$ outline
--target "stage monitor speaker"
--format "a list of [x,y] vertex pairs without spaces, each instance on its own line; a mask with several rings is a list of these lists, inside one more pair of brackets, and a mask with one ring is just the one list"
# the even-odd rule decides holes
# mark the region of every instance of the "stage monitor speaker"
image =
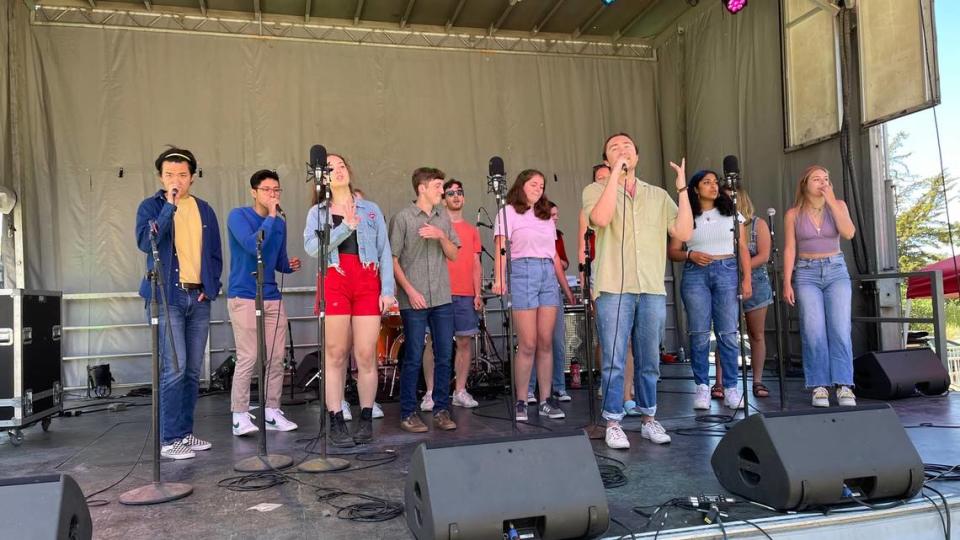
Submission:
[[851,495],[863,500],[913,497],[920,489],[924,478],[922,461],[893,410],[885,404],[834,409],[755,414],[733,426],[721,440],[712,455],[711,464],[720,484],[732,493],[782,511],[842,503],[853,502]]
[[86,540],[92,538],[92,522],[88,507],[81,489],[69,475],[46,475],[40,476],[0,479],[0,526],[18,539],[29,540]]
[[529,435],[463,443],[425,443],[417,447],[412,457],[405,488],[405,508],[407,524],[416,539],[457,539],[461,540],[503,538],[511,524],[520,531],[536,531],[537,538],[550,539],[590,537],[603,533],[609,524],[609,512],[604,489],[589,438],[582,432]]
[[854,389],[857,396],[873,399],[889,400],[910,397],[918,393],[926,395],[941,395],[949,389],[950,377],[939,357],[929,348],[918,348],[868,353],[859,357],[854,360]]

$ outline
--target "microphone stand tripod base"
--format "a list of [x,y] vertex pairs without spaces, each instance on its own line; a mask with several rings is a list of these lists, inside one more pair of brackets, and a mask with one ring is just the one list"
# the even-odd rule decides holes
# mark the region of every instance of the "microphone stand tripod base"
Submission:
[[236,463],[234,467],[234,471],[247,473],[258,472],[266,472],[288,468],[293,464],[293,460],[290,456],[269,454],[267,455],[259,455],[244,459]]
[[349,462],[344,459],[332,457],[320,457],[301,463],[297,468],[299,471],[307,473],[318,473],[342,470],[349,467]]
[[605,432],[606,428],[598,424],[592,424],[584,429],[589,439],[594,440],[600,440],[605,439]]
[[124,492],[119,498],[120,503],[126,505],[150,505],[168,502],[184,498],[192,493],[193,489],[191,485],[181,483],[163,482],[155,482]]

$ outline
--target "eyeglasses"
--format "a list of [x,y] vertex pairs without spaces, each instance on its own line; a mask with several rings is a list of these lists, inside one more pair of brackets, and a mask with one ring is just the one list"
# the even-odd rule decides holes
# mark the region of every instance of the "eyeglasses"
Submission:
[[449,190],[444,193],[446,197],[461,196],[461,198],[464,194],[464,191],[462,189],[458,190]]
[[257,190],[275,194],[275,195],[279,195],[283,192],[283,188],[274,188],[258,187]]

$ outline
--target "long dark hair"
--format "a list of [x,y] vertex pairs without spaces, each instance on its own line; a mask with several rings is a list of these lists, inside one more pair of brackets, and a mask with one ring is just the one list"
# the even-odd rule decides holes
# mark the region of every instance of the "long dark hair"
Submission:
[[[327,157],[338,157],[343,161],[349,176],[349,184],[352,195],[356,189],[354,182],[354,173],[349,163],[343,155],[335,153],[329,153]],[[317,205],[325,199],[326,189],[318,191],[316,189],[312,189],[312,193],[311,206]]]
[[[687,193],[694,218],[699,216],[703,213],[696,189],[699,184],[707,174],[713,174],[719,183],[721,176],[714,171],[710,170],[700,170],[689,179]],[[735,205],[732,199],[720,185],[718,191],[718,196],[715,202],[715,206],[722,216],[734,216],[736,210]]]
[[[544,177],[544,189],[546,185],[545,177],[540,171],[533,169],[528,169],[521,172],[517,177],[514,183],[506,195],[506,203],[512,206],[517,213],[521,214],[527,211],[530,207],[526,199],[523,189],[524,184],[536,176]],[[550,201],[546,197],[545,189],[539,200],[534,203],[533,207],[534,215],[541,220],[545,220],[550,219]]]

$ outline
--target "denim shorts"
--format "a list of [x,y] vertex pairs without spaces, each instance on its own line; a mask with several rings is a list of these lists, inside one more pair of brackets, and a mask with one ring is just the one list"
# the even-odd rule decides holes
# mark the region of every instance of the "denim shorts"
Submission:
[[478,320],[477,312],[474,307],[474,297],[453,295],[452,300],[454,315],[454,331],[456,336],[472,336],[479,333]]
[[764,307],[768,306],[773,303],[773,292],[771,286],[770,279],[766,267],[761,267],[753,270],[751,276],[752,296],[743,302],[743,306],[744,312],[749,312]]
[[561,306],[560,290],[552,258],[516,258],[511,261],[510,282],[512,309],[533,309],[543,306]]

